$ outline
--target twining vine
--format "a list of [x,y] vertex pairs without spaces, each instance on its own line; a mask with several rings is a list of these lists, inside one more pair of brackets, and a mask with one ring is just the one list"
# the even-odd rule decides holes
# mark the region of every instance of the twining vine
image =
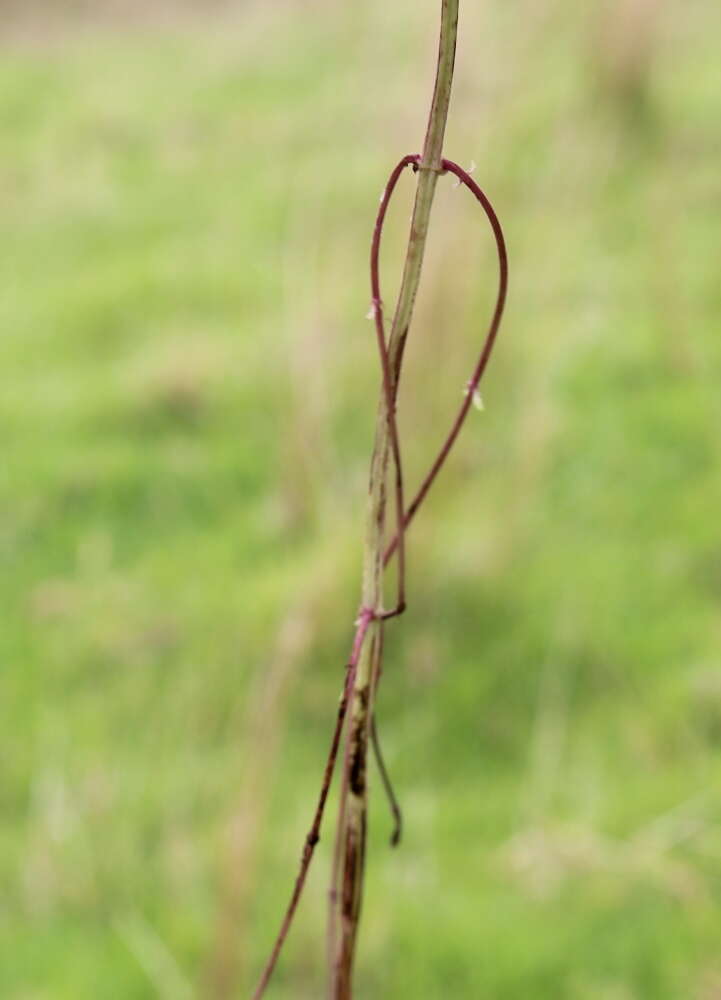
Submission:
[[[423,153],[405,155],[392,171],[382,194],[373,233],[370,258],[371,309],[375,324],[382,377],[382,389],[371,476],[363,596],[316,809],[303,848],[299,872],[276,939],[252,999],[259,1000],[264,995],[294,917],[318,840],[325,807],[345,731],[345,744],[338,823],[331,878],[328,947],[331,997],[335,1000],[349,1000],[352,994],[352,977],[363,885],[367,815],[366,761],[369,744],[374,748],[395,821],[391,843],[400,839],[401,817],[383,763],[374,720],[374,704],[381,672],[385,621],[402,613],[406,607],[406,533],[458,437],[492,353],[504,309],[508,280],[508,261],[503,231],[492,205],[468,172],[441,154],[454,63],[458,0],[442,0],[441,31],[435,89]],[[451,172],[475,197],[491,225],[498,257],[499,279],[494,312],[462,401],[445,438],[411,502],[406,507],[401,447],[396,418],[396,408],[402,358],[419,278],[429,215],[437,177]],[[390,337],[386,336],[379,272],[380,245],[388,207],[399,178],[407,166],[420,175],[403,278]],[[397,562],[397,590],[393,609],[383,609],[383,573],[395,555]],[[383,548],[388,468],[392,463],[395,533]]]

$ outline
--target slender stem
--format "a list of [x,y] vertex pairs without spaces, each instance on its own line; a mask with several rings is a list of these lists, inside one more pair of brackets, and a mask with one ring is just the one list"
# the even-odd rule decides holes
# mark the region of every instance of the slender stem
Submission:
[[[306,838],[298,877],[278,935],[253,998],[257,1000],[264,994],[286,937],[301,895],[318,838],[343,728],[348,716],[348,700],[355,683],[355,673],[367,633],[372,622],[377,626],[378,641],[371,644],[370,655],[374,692],[379,679],[382,655],[382,631],[383,615],[377,616],[368,608],[361,610],[347,670],[346,679],[318,803],[311,828]],[[452,161],[442,160],[442,170],[453,172],[479,201],[491,224],[497,247],[499,266],[499,284],[494,312],[464,399],[441,448],[424,479],[418,492],[402,519],[403,526],[388,546],[382,558],[385,567],[399,547],[399,541],[423,501],[451,450],[470,408],[473,392],[477,387],[485,371],[495,343],[505,303],[508,279],[508,264],[504,237],[497,216],[485,194],[465,171]],[[339,831],[344,830],[347,801],[346,793],[350,777],[350,759],[351,743],[349,739],[346,744],[339,824]],[[337,836],[334,857],[331,896],[332,905],[338,901],[338,874],[344,841],[342,836]],[[418,156],[407,156],[396,167],[386,188],[389,197],[396,179],[405,165],[418,162]],[[335,942],[335,912],[329,924],[329,940]],[[386,363],[388,355],[381,351],[382,364]],[[329,953],[332,957],[335,951],[331,947]]]
[[495,239],[499,264],[499,285],[493,316],[476,365],[467,386],[466,394],[444,442],[425,476],[417,493],[404,514],[402,531],[398,532],[387,547],[382,561],[386,566],[398,547],[401,535],[407,528],[424,499],[448,456],[468,414],[474,393],[480,382],[491,356],[504,310],[508,284],[508,257],[502,229],[496,213],[486,195],[467,172],[450,160],[442,160],[444,170],[454,173],[462,184],[466,186],[480,203],[490,223]]
[[[395,383],[389,387],[384,372],[384,388],[379,405],[369,490],[362,598],[362,606],[373,611],[375,617],[370,631],[377,635],[383,610],[383,558],[388,459],[394,440],[392,429],[393,412],[402,356],[419,284],[431,210],[438,174],[441,170],[442,149],[449,104],[455,56],[459,0],[442,0],[440,41],[434,92],[421,161],[418,165],[418,181],[402,280],[386,352]],[[332,888],[338,899],[340,932],[335,943],[331,996],[336,1000],[348,1000],[352,995],[352,976],[362,896],[367,818],[367,787],[366,774],[370,719],[373,713],[373,644],[366,644],[360,656],[351,700],[348,739],[348,765],[349,779],[346,793],[345,822],[337,835],[341,839],[338,881]],[[397,498],[400,471],[398,462],[396,485]],[[397,537],[400,544],[402,537],[402,527]]]
[[321,789],[313,821],[304,846],[299,873],[276,940],[253,996],[253,1000],[259,1000],[264,994],[273,972],[294,916],[303,890],[314,851],[319,838],[320,827],[337,757],[342,730],[346,719],[349,698],[354,686],[357,665],[371,619],[370,613],[361,613],[358,623],[350,659],[347,666],[346,679],[341,697],[329,754],[326,762]]
[[[378,731],[375,712],[371,715],[370,726],[371,746],[373,750],[376,762],[394,824],[390,839],[390,846],[395,847],[400,843],[403,823],[401,809],[386,765]],[[380,642],[377,657],[377,667],[374,673],[374,692],[376,692],[381,679],[383,668],[383,652],[384,630],[380,630]]]
[[388,428],[388,434],[395,470],[395,501],[397,525],[396,537],[398,554],[397,591],[397,602],[394,610],[383,614],[384,619],[401,613],[405,610],[405,561],[404,512],[405,508],[402,467],[399,437],[396,418],[397,381],[394,377],[385,337],[383,307],[380,288],[380,277],[379,260],[382,231],[389,203],[399,178],[406,166],[418,164],[419,156],[407,155],[401,159],[392,172],[381,197],[371,244],[370,267],[373,311],[382,372],[383,397]]
[[[505,243],[498,219],[486,196],[462,168],[441,156],[451,86],[459,0],[443,0],[441,36],[435,90],[423,154],[405,156],[393,171],[386,187],[375,226],[371,256],[372,291],[383,379],[371,473],[363,585],[363,600],[318,803],[303,851],[300,869],[278,936],[253,997],[257,1000],[264,994],[296,910],[314,852],[344,727],[347,731],[338,830],[334,855],[330,921],[331,997],[335,1000],[350,1000],[352,993],[352,973],[362,894],[367,816],[366,770],[369,735],[375,743],[382,776],[384,769],[373,721],[374,698],[381,671],[383,620],[402,611],[405,604],[405,532],[448,456],[462,426],[494,346],[506,298],[508,269]],[[498,296],[491,323],[464,399],[447,436],[408,509],[404,508],[402,471],[395,408],[403,351],[420,277],[426,237],[437,176],[450,171],[474,194],[488,217],[496,240],[500,270]],[[404,167],[412,164],[419,176],[403,277],[388,345],[385,340],[378,270],[380,239],[389,199]],[[383,541],[389,453],[395,465],[396,534],[383,552]],[[383,611],[383,568],[398,553],[398,604],[392,612]],[[394,810],[399,835],[400,819],[396,804]]]
[[387,768],[381,746],[374,714],[371,720],[371,740],[377,764],[389,805],[394,824],[390,839],[390,845],[395,848],[400,842],[402,834],[402,814]]
[[441,23],[436,76],[432,101],[419,169],[420,174],[417,187],[402,281],[389,340],[389,354],[397,380],[419,285],[431,211],[438,176],[441,171],[442,150],[448,113],[455,60],[458,19],[458,0],[442,0]]

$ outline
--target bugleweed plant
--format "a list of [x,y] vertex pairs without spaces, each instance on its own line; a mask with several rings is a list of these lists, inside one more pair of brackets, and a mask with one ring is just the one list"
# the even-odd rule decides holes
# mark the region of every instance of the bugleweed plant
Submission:
[[[375,322],[382,378],[370,475],[361,602],[336,721],[314,817],[304,845],[299,872],[281,927],[252,1000],[259,1000],[264,995],[296,911],[316,845],[339,750],[344,744],[339,811],[331,878],[328,946],[330,998],[346,1000],[352,996],[352,981],[363,891],[368,805],[367,763],[369,748],[374,748],[396,823],[391,843],[398,843],[401,831],[400,813],[384,767],[374,720],[374,707],[382,670],[385,623],[406,610],[406,536],[409,526],[450,453],[476,395],[494,346],[504,306],[507,286],[507,257],[502,229],[489,200],[467,172],[442,154],[454,66],[458,17],[458,0],[442,0],[440,39],[434,91],[422,154],[405,154],[392,171],[382,195],[373,233],[370,258],[371,314]],[[474,195],[490,222],[498,252],[499,282],[494,313],[462,402],[445,440],[410,503],[406,507],[396,406],[403,356],[420,279],[431,210],[438,177],[450,173]],[[401,174],[409,166],[418,178],[402,279],[389,334],[386,338],[379,274],[379,257],[383,228],[390,199]],[[392,608],[386,609],[384,601],[384,572],[393,558],[397,561],[397,587]],[[386,511],[389,492],[395,506],[394,533],[386,539]]]

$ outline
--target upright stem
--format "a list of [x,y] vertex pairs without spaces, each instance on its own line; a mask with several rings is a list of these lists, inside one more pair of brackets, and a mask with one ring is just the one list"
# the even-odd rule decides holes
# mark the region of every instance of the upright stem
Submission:
[[[380,646],[381,616],[383,612],[383,572],[384,534],[390,440],[386,393],[380,393],[369,487],[362,595],[362,608],[374,615],[358,664],[352,691],[347,738],[345,783],[337,845],[338,868],[331,892],[332,920],[338,919],[339,931],[330,937],[333,942],[331,996],[334,1000],[348,1000],[352,995],[352,975],[362,896],[367,817],[366,765],[378,660],[374,653]],[[428,229],[437,178],[441,170],[442,150],[451,90],[457,34],[458,0],[442,0],[440,40],[435,85],[422,156],[418,165],[418,181],[402,280],[388,342],[394,406],[403,353],[419,284]]]
[[450,99],[455,57],[458,17],[458,0],[442,0],[441,27],[435,85],[421,160],[417,187],[402,281],[389,339],[388,353],[397,376],[419,285],[431,210],[438,176],[441,171],[442,150]]

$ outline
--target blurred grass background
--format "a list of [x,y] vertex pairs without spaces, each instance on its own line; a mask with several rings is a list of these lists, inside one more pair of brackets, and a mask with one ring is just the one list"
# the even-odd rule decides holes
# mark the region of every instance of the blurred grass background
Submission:
[[[246,997],[276,931],[312,812],[357,606],[366,478],[379,379],[368,309],[367,251],[378,196],[392,163],[421,144],[435,58],[438,3],[249,2],[233,4],[48,3],[5,4],[0,39],[0,352],[1,658],[0,997],[14,999]],[[624,1000],[721,998],[721,619],[720,458],[721,7],[708,1],[671,6],[650,0],[537,3],[462,3],[457,77],[445,151],[475,171],[504,220],[511,262],[510,305],[483,399],[410,537],[410,612],[391,629],[379,713],[387,757],[406,811],[406,841],[396,853],[387,849],[388,819],[375,782],[358,997]],[[416,483],[461,395],[497,282],[490,236],[473,202],[447,178],[441,183],[400,406],[409,485]],[[270,997],[322,996],[330,821]],[[413,187],[406,177],[384,248],[385,300],[392,300]]]

